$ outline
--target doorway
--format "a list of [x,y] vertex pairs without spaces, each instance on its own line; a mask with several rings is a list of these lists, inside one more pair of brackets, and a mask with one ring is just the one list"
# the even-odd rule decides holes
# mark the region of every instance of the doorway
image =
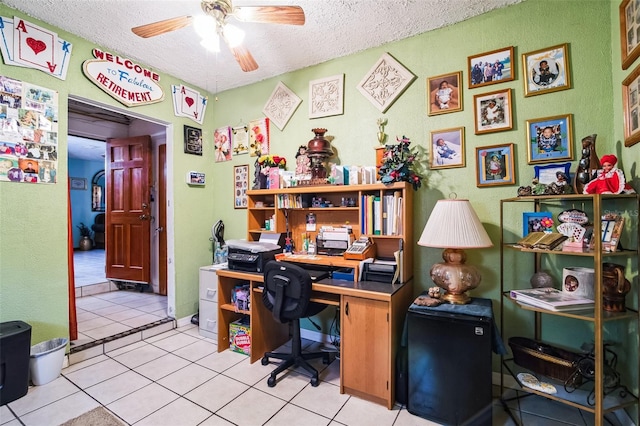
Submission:
[[[86,281],[104,281],[76,287],[76,311],[78,323],[78,340],[72,343],[77,345],[106,338],[155,322],[168,316],[174,303],[165,296],[159,294],[161,286],[159,280],[160,260],[168,257],[159,253],[158,232],[156,225],[151,223],[151,278],[148,285],[144,286],[106,280],[104,249],[96,248],[85,253],[75,252],[74,259],[75,276],[85,274]],[[142,116],[134,116],[128,111],[119,110],[82,99],[69,99],[69,161],[75,161],[76,171],[83,151],[98,150],[104,171],[104,159],[106,152],[106,138],[125,138],[132,135],[147,134],[151,136],[153,147],[152,212],[152,217],[158,217],[160,209],[156,200],[166,199],[166,194],[159,196],[157,188],[167,186],[159,184],[158,179],[166,179],[166,175],[159,175],[156,169],[159,147],[167,144],[170,125],[152,120]],[[97,214],[91,199],[76,207],[76,190],[70,196],[73,217],[70,224],[72,231],[81,220],[90,225]],[[94,171],[90,171],[87,177],[90,182]],[[70,163],[69,176],[73,176]],[[89,187],[86,196],[92,191]],[[166,295],[167,282],[164,286]]]

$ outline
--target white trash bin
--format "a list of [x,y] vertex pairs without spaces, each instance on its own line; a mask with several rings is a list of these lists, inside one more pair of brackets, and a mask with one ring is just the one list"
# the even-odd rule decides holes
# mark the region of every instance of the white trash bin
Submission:
[[60,375],[64,360],[65,350],[68,340],[67,338],[57,338],[42,342],[31,347],[30,354],[30,375],[32,383],[37,386],[46,384],[54,380]]

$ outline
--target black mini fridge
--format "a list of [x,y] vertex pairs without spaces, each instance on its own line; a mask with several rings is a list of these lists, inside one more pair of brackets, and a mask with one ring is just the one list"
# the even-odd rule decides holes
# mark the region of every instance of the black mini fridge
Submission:
[[413,414],[446,425],[492,425],[492,336],[493,324],[491,316],[471,315],[457,313],[456,310],[464,311],[463,305],[443,305],[434,308],[412,305],[409,309],[407,319],[408,379],[407,410]]

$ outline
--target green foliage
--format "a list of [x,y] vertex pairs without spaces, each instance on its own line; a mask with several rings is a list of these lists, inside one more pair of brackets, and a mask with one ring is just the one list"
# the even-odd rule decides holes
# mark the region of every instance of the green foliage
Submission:
[[390,184],[394,182],[406,181],[412,184],[414,190],[420,188],[423,177],[416,172],[417,161],[418,155],[413,149],[409,147],[411,143],[409,139],[404,136],[401,138],[396,138],[398,143],[394,145],[386,145],[379,171],[382,183],[386,184]]

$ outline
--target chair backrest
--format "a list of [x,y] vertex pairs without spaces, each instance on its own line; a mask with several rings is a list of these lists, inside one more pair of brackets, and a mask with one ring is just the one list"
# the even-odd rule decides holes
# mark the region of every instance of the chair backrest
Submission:
[[264,284],[263,301],[266,307],[272,312],[274,317],[277,321],[282,323],[303,317],[307,311],[312,291],[312,281],[309,272],[297,265],[291,263],[278,261],[270,261],[265,265],[264,272]]

